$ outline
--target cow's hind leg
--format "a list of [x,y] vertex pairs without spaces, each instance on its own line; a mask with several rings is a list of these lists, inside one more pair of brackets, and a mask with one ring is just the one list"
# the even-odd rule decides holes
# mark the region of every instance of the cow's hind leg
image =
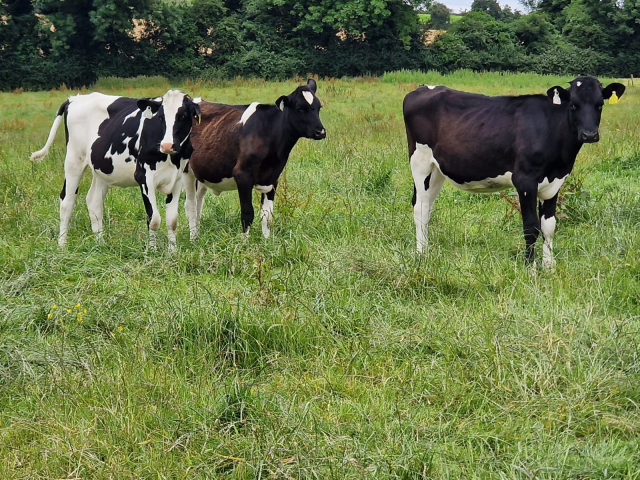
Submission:
[[264,238],[269,238],[273,219],[273,210],[275,195],[277,184],[274,184],[272,190],[266,193],[261,193],[261,209],[260,214],[262,222],[262,231]]
[[105,198],[109,188],[109,185],[97,176],[94,171],[94,173],[91,186],[87,194],[86,200],[93,232],[97,241],[102,241],[103,225],[103,211]]
[[82,178],[86,165],[83,158],[68,147],[67,153],[65,159],[65,178],[62,190],[60,194],[60,227],[58,243],[60,247],[66,246],[69,224],[75,205],[79,184]]
[[188,168],[183,174],[182,180],[184,185],[186,195],[185,204],[185,212],[188,220],[190,232],[190,238],[192,242],[198,237],[199,229],[199,220],[197,204],[197,190],[201,189],[205,189],[204,185],[198,183],[190,168]]
[[444,176],[433,163],[433,154],[431,149],[425,145],[419,145],[411,155],[410,163],[414,182],[414,195],[413,199],[414,213],[414,219],[416,230],[416,236],[417,252],[422,253],[427,246],[428,242],[428,225],[434,202],[440,192],[445,180]]
[[553,253],[553,238],[556,226],[555,210],[556,209],[558,194],[547,200],[540,201],[539,209],[540,217],[540,229],[544,238],[543,249],[543,267],[549,271],[553,271],[555,268],[555,259]]

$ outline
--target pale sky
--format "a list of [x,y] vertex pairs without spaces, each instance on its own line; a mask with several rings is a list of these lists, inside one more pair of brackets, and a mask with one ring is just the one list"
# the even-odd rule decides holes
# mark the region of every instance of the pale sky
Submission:
[[[451,9],[453,13],[457,13],[463,10],[469,11],[473,0],[443,0],[441,1]],[[508,5],[514,10],[519,10],[524,13],[525,13],[524,7],[516,0],[497,0],[501,7]]]

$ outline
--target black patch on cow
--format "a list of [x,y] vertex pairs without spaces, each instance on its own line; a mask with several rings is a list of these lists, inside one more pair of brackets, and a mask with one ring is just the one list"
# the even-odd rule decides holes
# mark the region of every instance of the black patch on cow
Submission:
[[60,200],[63,201],[66,195],[66,180],[65,178],[63,185],[60,195]]
[[[109,117],[103,121],[98,130],[98,137],[91,147],[91,161],[94,169],[108,175],[112,174],[114,169],[113,160],[106,156],[121,155],[128,150],[129,156],[124,160],[128,162],[135,161],[137,153],[135,146],[137,141],[142,113],[138,108],[136,99],[122,97],[114,101],[107,109]],[[133,112],[137,112],[128,118]]]
[[425,178],[424,183],[424,185],[425,191],[429,189],[430,180],[431,178],[431,174],[430,174]]
[[166,198],[166,204],[168,204],[172,202],[173,198],[173,194],[171,193],[169,193]]

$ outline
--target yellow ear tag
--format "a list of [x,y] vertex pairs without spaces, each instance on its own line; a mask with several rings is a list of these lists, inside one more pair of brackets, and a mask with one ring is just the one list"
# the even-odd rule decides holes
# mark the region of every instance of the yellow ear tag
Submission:
[[201,122],[201,115],[199,115],[198,118],[198,126]]
[[608,101],[609,104],[617,104],[620,102],[619,98],[616,94],[614,91]]

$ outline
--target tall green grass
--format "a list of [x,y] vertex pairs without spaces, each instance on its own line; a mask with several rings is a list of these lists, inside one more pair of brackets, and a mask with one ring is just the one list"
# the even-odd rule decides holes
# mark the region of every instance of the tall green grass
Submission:
[[[276,197],[273,237],[265,241],[255,227],[247,244],[240,239],[239,203],[234,192],[206,198],[201,237],[191,245],[183,211],[179,220],[177,253],[166,253],[166,238],[155,251],[148,249],[143,206],[138,189],[112,189],[106,200],[104,245],[94,242],[84,200],[91,179],[83,179],[66,250],[57,250],[58,195],[63,179],[64,139],[60,132],[49,156],[39,164],[28,161],[29,153],[42,147],[58,107],[72,91],[0,93],[0,479],[305,478],[640,479],[640,382],[639,141],[637,88],[629,87],[620,104],[604,107],[600,143],[583,147],[565,197],[554,245],[559,267],[554,275],[526,268],[522,260],[524,247],[519,216],[498,194],[472,195],[445,186],[434,208],[428,254],[416,258],[411,201],[412,189],[401,110],[402,97],[418,83],[434,83],[491,94],[540,93],[570,78],[460,73],[449,76],[400,72],[376,78],[318,80],[326,141],[301,140],[294,150]],[[153,97],[174,86],[207,100],[230,103],[271,102],[295,89],[296,82],[231,81],[218,84],[195,81],[177,85],[157,79],[128,81],[105,79],[98,84],[106,93]]]

